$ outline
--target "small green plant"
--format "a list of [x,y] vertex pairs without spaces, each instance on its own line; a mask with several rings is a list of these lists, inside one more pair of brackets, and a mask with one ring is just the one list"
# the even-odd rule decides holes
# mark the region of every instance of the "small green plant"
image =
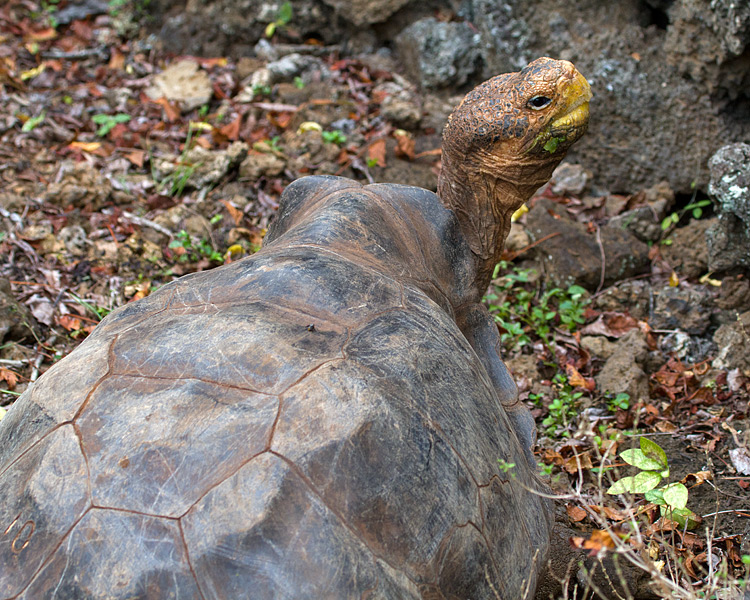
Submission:
[[373,157],[369,157],[368,159],[367,157],[366,163],[368,168],[374,168],[378,163],[378,159]]
[[146,14],[150,6],[151,0],[109,0],[108,5],[108,11],[111,17],[115,17],[119,16],[123,10],[131,9],[133,13],[133,17],[136,19]]
[[[323,131],[321,134],[323,140],[328,143],[334,143],[338,145],[341,145],[345,143],[347,139],[345,134],[339,130],[332,131]],[[377,163],[377,159],[375,159],[375,163]],[[369,166],[369,159],[368,164]]]
[[42,111],[38,116],[29,118],[25,121],[21,129],[23,133],[24,132],[30,132],[34,130],[38,125],[44,121],[46,115],[46,111]]
[[609,411],[615,413],[618,409],[623,410],[628,410],[630,403],[630,395],[624,392],[621,392],[612,397],[607,398],[607,406]]
[[666,231],[678,223],[689,210],[693,219],[700,219],[703,214],[703,208],[711,205],[711,200],[705,199],[696,201],[697,192],[696,181],[690,182],[693,190],[690,202],[678,212],[675,211],[666,216],[661,223],[661,227],[662,231]]
[[41,11],[35,11],[31,12],[31,17],[34,19],[46,19],[50,27],[56,29],[58,25],[58,21],[54,14],[58,11],[59,0],[42,0],[40,7]]
[[267,38],[271,38],[278,28],[286,26],[291,21],[293,14],[292,4],[287,0],[280,7],[275,20],[267,25],[265,31],[265,35]]
[[499,277],[500,271],[508,271],[509,263],[502,261],[496,267],[493,277],[493,290],[484,298],[490,312],[503,329],[501,340],[506,347],[512,348],[521,347],[531,342],[531,334],[537,335],[549,348],[551,341],[552,328],[557,327],[573,331],[585,322],[584,316],[586,307],[590,301],[584,288],[577,285],[571,285],[565,290],[558,288],[551,289],[538,296],[532,291],[524,287],[534,273],[534,269],[522,269],[515,267],[510,271]]
[[272,92],[272,88],[268,85],[254,84],[252,90],[253,97],[266,96],[266,97],[271,96]]
[[72,293],[69,293],[77,303],[83,307],[98,321],[100,321],[110,313],[112,309],[108,307],[104,307],[98,306],[79,297]]
[[542,422],[547,434],[553,436],[557,436],[570,437],[569,427],[570,423],[574,421],[577,414],[577,407],[579,399],[584,395],[581,391],[576,392],[570,385],[566,376],[558,372],[552,380],[553,386],[556,390],[556,397],[553,399],[548,408],[548,415]]
[[92,121],[96,124],[100,126],[96,131],[96,135],[100,137],[106,136],[117,124],[129,122],[132,116],[124,113],[119,113],[115,115],[99,114],[92,116]]
[[295,76],[293,80],[294,86],[298,89],[304,89],[305,87],[305,83],[303,79],[299,76]]
[[202,258],[206,258],[213,262],[223,262],[224,258],[221,253],[213,249],[212,245],[207,239],[203,238],[194,241],[188,232],[181,230],[169,244],[169,249],[181,249],[178,253],[177,260],[181,262],[196,262]]
[[576,285],[572,285],[567,288],[566,293],[556,290],[558,296],[562,298],[558,306],[558,313],[562,327],[572,331],[585,322],[584,316],[586,305],[590,302],[586,297],[588,292],[580,286]]
[[624,477],[618,480],[607,490],[607,494],[616,495],[627,493],[634,494],[643,494],[646,500],[659,506],[661,515],[678,523],[681,527],[691,529],[697,525],[699,518],[687,507],[688,495],[688,489],[681,483],[669,483],[657,488],[661,481],[669,477],[669,470],[668,461],[665,451],[657,444],[646,437],[640,437],[640,448],[626,450],[619,454],[622,460],[640,470],[635,476]]
[[195,164],[187,162],[187,155],[192,147],[192,138],[194,130],[201,124],[190,123],[188,129],[186,140],[175,170],[164,177],[160,179],[155,168],[154,159],[150,160],[152,174],[152,178],[157,184],[157,190],[162,191],[169,188],[169,195],[174,196],[180,196],[182,193],[189,179],[201,163]]

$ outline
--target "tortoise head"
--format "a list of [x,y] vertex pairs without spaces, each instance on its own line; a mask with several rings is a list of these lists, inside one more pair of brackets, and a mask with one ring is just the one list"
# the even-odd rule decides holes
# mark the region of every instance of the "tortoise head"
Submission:
[[469,93],[451,115],[443,133],[443,164],[438,185],[438,193],[444,203],[455,212],[478,263],[492,262],[491,266],[477,264],[484,276],[499,256],[510,226],[510,216],[548,179],[567,151],[586,132],[591,94],[590,85],[569,61],[539,58],[519,72],[499,75],[483,83]]

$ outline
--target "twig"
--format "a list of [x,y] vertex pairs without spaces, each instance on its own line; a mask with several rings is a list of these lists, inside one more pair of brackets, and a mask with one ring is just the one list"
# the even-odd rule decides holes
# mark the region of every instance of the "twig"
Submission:
[[104,46],[100,46],[95,48],[84,49],[76,51],[65,52],[53,49],[41,52],[42,58],[49,59],[78,60],[83,60],[92,57],[98,57],[103,60],[109,56],[109,50]]
[[524,253],[538,245],[554,237],[561,235],[561,232],[553,232],[534,242],[517,251],[509,252],[508,256],[506,260],[511,261],[518,257],[520,255]]
[[150,220],[135,215],[127,211],[123,211],[122,215],[134,224],[143,227],[148,227],[157,231],[167,236],[171,239],[175,236],[173,234],[169,229]]
[[601,228],[597,226],[596,240],[600,251],[601,259],[601,264],[600,281],[595,294],[598,294],[601,289],[603,288],[605,279],[606,263],[606,257],[604,249],[601,238]]
[[706,518],[722,514],[726,514],[731,513],[744,517],[750,518],[750,512],[746,511],[739,510],[733,509],[729,509],[725,510],[719,511],[712,513],[707,514],[702,516],[702,518]]
[[21,367],[31,362],[31,359],[13,360],[15,359],[0,359],[0,364],[15,367]]
[[[45,356],[41,351],[36,358],[34,362],[33,368],[29,380],[34,383],[39,376],[39,369],[45,357]],[[56,334],[53,334],[46,340],[45,345],[50,346],[56,342],[57,336]]]

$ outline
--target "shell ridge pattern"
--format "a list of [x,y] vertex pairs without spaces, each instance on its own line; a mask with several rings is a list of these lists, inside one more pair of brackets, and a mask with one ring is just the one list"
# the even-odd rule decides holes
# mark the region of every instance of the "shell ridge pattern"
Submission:
[[107,349],[107,370],[95,383],[89,391],[71,421],[75,422],[85,409],[91,397],[102,383],[105,380],[112,374],[115,362],[114,347],[120,335],[119,333],[112,336]]
[[347,519],[328,503],[323,495],[308,478],[296,463],[282,454],[274,450],[269,450],[269,453],[279,458],[288,464],[297,477],[302,481],[311,492],[337,519],[346,529],[354,539],[358,540],[367,550],[371,557],[374,563],[378,560],[382,561],[391,568],[407,577],[414,584],[418,583],[405,569],[391,563],[386,557],[378,555],[356,529],[351,525]]
[[[269,440],[264,449],[250,456],[245,459],[225,476],[220,480],[206,487],[198,497],[181,514],[176,517],[164,517],[167,518],[173,518],[182,523],[182,519],[198,504],[210,493],[216,488],[234,476],[244,467],[252,461],[260,456],[270,452],[271,438],[269,435]],[[272,427],[271,434],[274,432]]]
[[[278,396],[278,394],[267,392],[253,388],[215,380],[211,379],[198,377],[191,375],[183,377],[123,372],[113,372],[112,375],[117,377],[139,379],[149,379],[161,381],[189,382],[194,381],[205,383],[219,387],[245,391],[265,396],[274,397]],[[217,401],[218,404],[224,404],[223,402]]]
[[17,598],[24,594],[33,583],[39,575],[47,566],[62,545],[67,539],[68,551],[70,547],[72,537],[71,533],[80,522],[89,512],[94,507],[90,504],[86,509],[68,529],[64,536],[62,536],[59,542],[53,549],[34,573],[24,588],[13,598]]
[[201,600],[205,600],[205,597],[201,583],[198,578],[193,566],[188,545],[185,537],[181,519],[177,517],[177,522],[180,540],[182,544],[185,554],[187,564],[196,586]]

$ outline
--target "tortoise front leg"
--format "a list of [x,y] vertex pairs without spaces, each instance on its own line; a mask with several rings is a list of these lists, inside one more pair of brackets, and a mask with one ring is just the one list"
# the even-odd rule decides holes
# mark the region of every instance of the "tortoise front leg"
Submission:
[[535,467],[536,463],[532,450],[536,437],[536,428],[534,420],[529,410],[519,399],[517,387],[500,355],[501,344],[497,326],[485,306],[481,304],[471,304],[458,311],[457,323],[462,332],[473,348],[483,365],[496,391],[498,398],[511,422],[514,431],[531,465]]

